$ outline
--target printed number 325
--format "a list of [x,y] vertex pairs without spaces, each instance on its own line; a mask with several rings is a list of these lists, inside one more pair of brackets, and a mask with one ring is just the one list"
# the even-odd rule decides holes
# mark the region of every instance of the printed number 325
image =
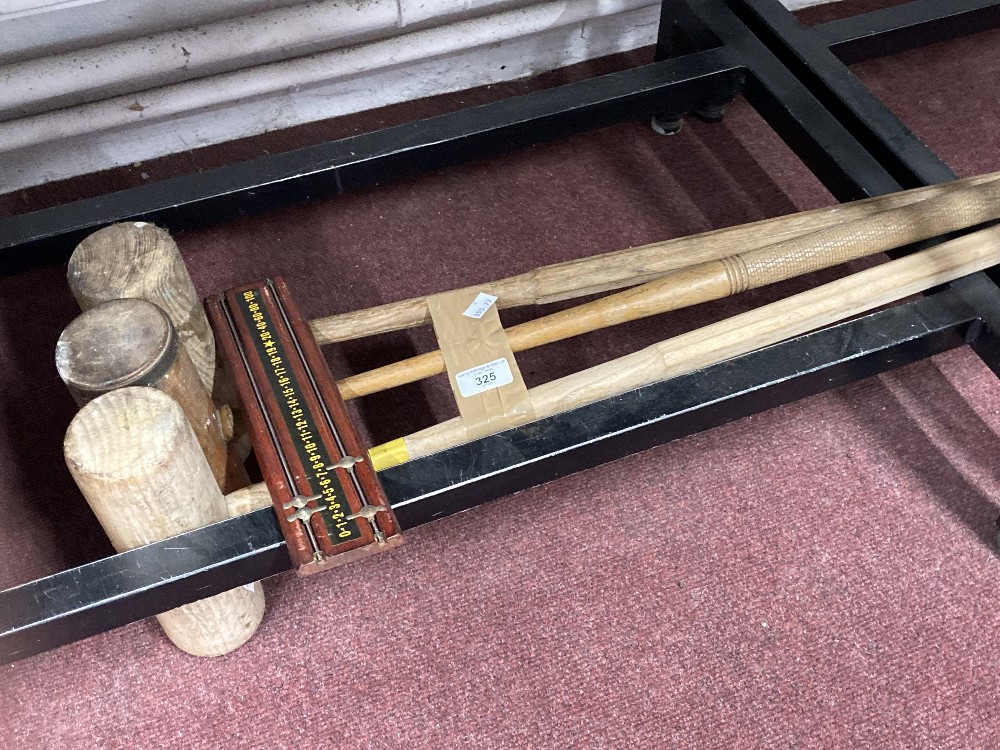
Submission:
[[496,372],[491,372],[482,376],[475,377],[475,381],[477,386],[482,386],[492,382],[495,382],[497,378]]

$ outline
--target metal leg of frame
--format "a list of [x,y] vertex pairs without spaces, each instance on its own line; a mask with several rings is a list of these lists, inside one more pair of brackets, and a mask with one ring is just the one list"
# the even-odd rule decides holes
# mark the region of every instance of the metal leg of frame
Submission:
[[[719,38],[706,26],[692,23],[690,17],[685,24],[680,24],[680,17],[684,13],[682,0],[662,0],[654,59],[658,61],[667,59],[678,53],[678,48],[704,50],[721,46]],[[728,91],[721,87],[713,92],[707,92],[703,102],[689,111],[702,122],[717,123],[723,120],[727,106],[740,91],[737,84]],[[674,135],[681,129],[684,116],[689,110],[669,109],[665,108],[655,114],[651,122],[652,129],[662,135]]]
[[698,35],[724,39],[746,67],[743,95],[838,200],[845,201],[888,193],[899,189],[899,184],[893,177],[853,135],[850,131],[815,95],[730,9],[725,0],[676,0],[678,23],[686,35],[691,28]]

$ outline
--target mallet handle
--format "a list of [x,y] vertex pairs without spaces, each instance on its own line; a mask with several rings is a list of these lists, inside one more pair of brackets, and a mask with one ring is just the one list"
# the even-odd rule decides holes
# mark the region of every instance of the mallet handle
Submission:
[[[688,373],[845,319],[1000,263],[1000,227],[985,229],[881,265],[659,343],[643,350],[550,382],[529,390],[536,417],[542,418],[665,379]],[[466,442],[464,427],[457,417],[403,438],[410,460]]]
[[[1000,180],[947,192],[928,203],[920,202],[894,208],[812,233],[674,271],[659,279],[607,297],[512,327],[506,331],[513,352],[517,352],[606,327],[720,298],[950,232],[1000,218]],[[445,371],[442,353],[437,350],[341,380],[338,384],[343,398],[350,399],[416,381]]]
[[[662,342],[628,355],[529,390],[535,415],[540,419],[662,380],[689,373],[860,314],[1000,263],[1000,228],[995,226],[850,276]],[[408,461],[466,442],[464,427],[457,417],[400,439]],[[259,484],[226,495],[230,515],[236,516],[272,504],[265,485]]]
[[[472,292],[485,291],[497,295],[502,308],[554,302],[618,289],[650,281],[676,269],[801,236],[884,211],[940,196],[962,188],[994,181],[1000,174],[995,173],[769,219],[547,266],[519,275],[466,288]],[[431,320],[425,298],[420,297],[318,319],[310,323],[317,341],[320,345],[428,324]]]

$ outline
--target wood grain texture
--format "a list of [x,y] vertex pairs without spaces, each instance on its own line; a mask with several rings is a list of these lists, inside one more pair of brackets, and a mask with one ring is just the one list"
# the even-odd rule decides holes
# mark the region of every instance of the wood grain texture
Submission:
[[227,506],[227,511],[230,517],[236,517],[264,507],[272,507],[272,498],[266,485],[262,482],[226,494],[225,499]]
[[214,339],[203,309],[176,243],[165,230],[145,222],[126,222],[108,226],[90,235],[79,244],[70,258],[67,275],[70,288],[83,311],[111,299],[134,298],[147,300],[162,308],[171,319],[208,392],[212,393],[216,362]]
[[[668,273],[663,277],[616,294],[514,326],[506,334],[513,353],[603,328],[713,300],[763,286],[992,220],[1000,217],[1000,180],[953,190],[929,200],[893,208],[838,225],[717,260],[709,261]],[[408,383],[444,372],[444,359],[439,351],[435,351],[342,379],[339,384],[343,398],[351,399]]]
[[742,253],[725,260],[732,279],[734,293],[771,284],[795,276],[984,223],[1000,217],[1000,180],[958,188],[930,200],[895,208],[794,239],[783,241]]
[[[117,551],[125,551],[228,518],[227,505],[183,411],[169,396],[149,387],[129,387],[104,394],[87,403],[70,423],[63,447],[68,468]],[[258,582],[251,590],[241,587],[156,616],[173,642],[188,653],[201,656],[216,656],[231,651],[251,637],[263,618],[264,596]]]
[[[760,221],[542,267],[527,273],[464,288],[471,292],[485,291],[499,297],[500,308],[553,302],[609,291],[650,281],[679,268],[726,257],[867,217],[882,211],[912,204],[968,187],[996,181],[1000,175],[988,174],[951,182]],[[319,319],[311,323],[316,340],[320,345],[428,324],[430,319],[424,296]]]
[[[529,390],[537,418],[542,418],[652,383],[690,372],[784,340],[826,326],[1000,263],[1000,227],[982,230],[901,259],[896,260],[659,343],[642,350]],[[405,437],[410,460],[465,442],[464,429],[459,419],[453,419]]]
[[148,386],[164,392],[178,403],[187,417],[221,490],[225,492],[244,486],[249,481],[241,465],[230,463],[220,417],[184,346],[180,342],[170,319],[156,304],[139,299],[117,299],[99,304],[82,313],[64,329],[56,345],[56,368],[80,406],[104,393],[126,386]]
[[[731,291],[731,283],[726,268],[721,261],[712,261],[673,272],[659,279],[604,298],[514,326],[506,330],[507,340],[513,353],[621,323],[727,296]],[[342,398],[349,400],[429,377],[445,371],[445,362],[440,349],[341,379],[338,384]]]

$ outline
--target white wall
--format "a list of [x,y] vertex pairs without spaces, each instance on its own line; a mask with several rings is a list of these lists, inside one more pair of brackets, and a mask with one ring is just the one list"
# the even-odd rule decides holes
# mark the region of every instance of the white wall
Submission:
[[300,0],[148,0],[0,0],[0,64],[113,42],[127,40],[176,29],[194,27],[204,23],[250,14],[266,9],[297,4]]
[[[318,0],[308,3],[276,0],[188,0],[174,3],[146,0],[5,0],[0,7],[0,193],[168,154],[388,104],[530,75],[589,59],[651,44],[656,34],[657,0]],[[796,7],[818,3],[814,0],[785,0]]]

